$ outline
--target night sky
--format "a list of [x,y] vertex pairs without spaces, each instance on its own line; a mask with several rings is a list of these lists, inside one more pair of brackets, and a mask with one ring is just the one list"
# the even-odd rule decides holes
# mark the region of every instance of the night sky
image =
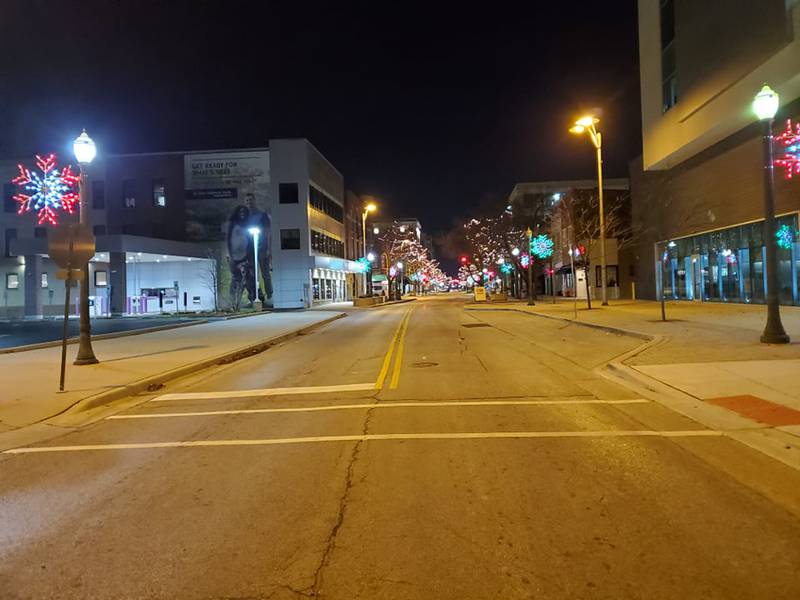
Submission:
[[568,2],[362,2],[302,2],[122,1],[4,0],[0,32],[0,157],[18,157],[48,150],[65,151],[84,125],[103,151],[114,153],[261,146],[274,137],[308,137],[345,176],[349,189],[380,198],[382,216],[417,216],[429,233],[441,232],[475,211],[499,211],[515,182],[594,177],[592,148],[587,140],[571,137],[566,128],[583,108],[602,107],[607,176],[627,176],[627,162],[641,153],[635,0]]

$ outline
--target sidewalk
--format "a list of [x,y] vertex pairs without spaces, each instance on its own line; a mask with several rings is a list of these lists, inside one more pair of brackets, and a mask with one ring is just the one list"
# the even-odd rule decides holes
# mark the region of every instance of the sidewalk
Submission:
[[3,393],[0,399],[0,435],[40,422],[59,414],[79,403],[91,407],[138,392],[161,379],[173,378],[213,363],[225,357],[343,316],[341,312],[312,310],[299,312],[273,313],[124,337],[96,340],[93,344],[94,352],[101,361],[98,365],[74,366],[72,362],[77,351],[77,345],[68,345],[65,392],[58,393],[58,383],[61,347],[53,347],[0,355],[0,367],[4,375]]
[[766,320],[766,306],[756,305],[668,302],[666,306],[667,322],[661,321],[660,303],[650,301],[613,301],[605,308],[594,302],[592,310],[586,309],[586,301],[578,300],[576,313],[574,300],[540,298],[534,307],[518,301],[488,305],[479,308],[511,309],[644,335],[654,340],[621,360],[621,364],[665,385],[708,403],[723,407],[740,415],[800,436],[800,307],[781,307],[782,322],[793,343],[783,345],[761,344],[759,339]]

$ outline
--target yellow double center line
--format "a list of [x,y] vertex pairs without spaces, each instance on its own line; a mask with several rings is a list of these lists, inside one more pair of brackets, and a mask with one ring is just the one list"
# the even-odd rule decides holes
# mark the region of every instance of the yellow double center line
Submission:
[[413,309],[409,309],[405,314],[398,325],[384,358],[375,386],[376,389],[383,389],[392,361],[392,356],[394,352],[394,366],[388,389],[395,389],[398,387],[404,349],[405,337],[411,313]]

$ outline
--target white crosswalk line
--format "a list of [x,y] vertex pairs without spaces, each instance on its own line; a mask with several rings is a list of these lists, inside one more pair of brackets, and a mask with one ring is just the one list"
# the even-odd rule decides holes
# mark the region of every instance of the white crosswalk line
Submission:
[[293,395],[327,393],[366,391],[375,389],[375,383],[361,383],[357,384],[348,384],[325,386],[271,388],[209,392],[178,393],[166,394],[152,398],[151,402],[178,400],[213,399],[220,399],[250,397],[261,397],[283,395]]
[[429,440],[509,439],[532,439],[598,438],[651,437],[671,438],[692,437],[722,437],[724,432],[709,430],[656,431],[650,430],[602,430],[600,431],[541,431],[495,432],[433,433],[407,433],[324,436],[294,438],[260,439],[196,440],[189,441],[59,446],[30,447],[5,450],[5,454],[54,453],[62,452],[182,448],[283,445],[334,442]]
[[183,412],[131,414],[110,415],[106,420],[120,420],[211,416],[282,413],[299,413],[367,409],[416,408],[457,407],[525,406],[591,405],[645,404],[651,401],[642,399],[607,400],[594,399],[588,400],[543,400],[457,401],[397,402],[370,403],[300,407],[216,410]]

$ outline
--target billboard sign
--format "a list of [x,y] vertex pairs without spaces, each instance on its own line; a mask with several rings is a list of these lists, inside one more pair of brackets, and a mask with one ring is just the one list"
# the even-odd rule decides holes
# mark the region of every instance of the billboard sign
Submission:
[[[228,284],[227,299],[230,307],[238,311],[242,302],[251,303],[258,297],[267,305],[271,305],[272,292],[271,277],[271,212],[269,150],[188,153],[184,157],[184,172],[187,224],[186,236],[188,241],[201,242],[225,242],[219,268],[230,273],[220,279]],[[248,231],[255,227],[259,228],[258,249],[254,252],[254,238]],[[260,275],[256,292],[256,271]],[[260,264],[255,269],[255,260]]]

